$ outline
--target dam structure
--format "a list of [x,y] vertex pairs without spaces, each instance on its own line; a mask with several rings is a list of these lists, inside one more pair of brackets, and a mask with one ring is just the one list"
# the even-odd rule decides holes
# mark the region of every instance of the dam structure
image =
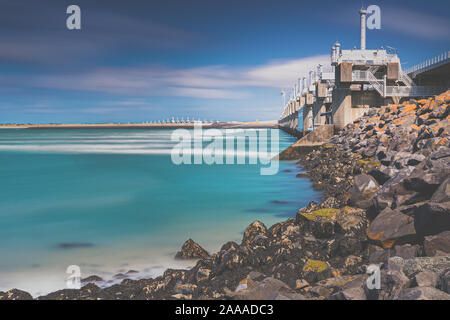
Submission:
[[415,66],[403,71],[401,61],[395,49],[391,47],[372,50],[366,49],[366,10],[360,9],[360,49],[343,50],[340,43],[336,42],[331,48],[330,63],[325,73],[322,65],[312,66],[312,70],[306,75],[301,76],[289,95],[288,101],[284,103],[284,108],[278,123],[280,128],[293,135],[299,137],[303,136],[323,125],[332,125],[334,130],[339,130],[363,115],[370,109],[391,103],[398,103],[404,99],[429,97],[446,91],[450,86],[450,67],[449,60],[450,50]]

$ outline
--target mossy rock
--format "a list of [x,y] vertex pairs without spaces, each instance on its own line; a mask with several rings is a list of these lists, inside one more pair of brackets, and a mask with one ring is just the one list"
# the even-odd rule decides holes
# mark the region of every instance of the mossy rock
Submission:
[[320,273],[324,271],[329,268],[329,266],[326,262],[318,260],[308,259],[307,263],[304,265],[303,270],[305,272],[315,272]]
[[369,159],[367,160],[358,160],[358,163],[364,166],[368,166],[379,167],[381,166],[381,162],[377,161],[372,160],[374,159]]
[[325,209],[321,209],[313,211],[309,213],[299,213],[303,216],[309,220],[317,220],[315,219],[320,218],[327,221],[331,220],[340,210],[339,209],[329,208],[323,208]]

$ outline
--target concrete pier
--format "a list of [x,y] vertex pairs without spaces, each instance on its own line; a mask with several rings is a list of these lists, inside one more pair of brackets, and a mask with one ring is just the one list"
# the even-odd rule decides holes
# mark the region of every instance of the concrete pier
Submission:
[[[335,130],[339,130],[360,117],[370,109],[391,103],[397,103],[404,99],[429,97],[446,91],[450,86],[450,50],[423,63],[404,71],[399,57],[394,49],[380,49],[370,50],[366,48],[366,10],[360,9],[360,49],[342,50],[340,43],[336,42],[331,49],[331,63],[327,68],[332,71],[323,72],[323,65],[317,66],[317,70],[312,70],[304,76],[301,88],[295,87],[290,99],[286,105],[279,121],[279,126],[288,132],[293,132],[305,134],[327,124],[333,124]],[[299,127],[300,114],[302,119]]]

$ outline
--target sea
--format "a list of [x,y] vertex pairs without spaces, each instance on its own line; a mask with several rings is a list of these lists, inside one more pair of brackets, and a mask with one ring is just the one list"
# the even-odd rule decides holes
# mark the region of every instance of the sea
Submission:
[[[266,130],[269,146],[272,138],[278,140],[278,148],[245,153],[246,163],[237,164],[203,163],[173,163],[172,150],[178,143],[174,140],[174,129],[0,129],[0,292],[15,288],[30,292],[34,297],[68,287],[68,266],[78,267],[82,278],[95,274],[103,278],[102,287],[122,281],[122,274],[134,279],[160,276],[166,268],[191,268],[196,262],[191,260],[185,261],[173,259],[186,239],[191,238],[211,253],[217,252],[228,240],[240,243],[245,229],[252,221],[259,220],[268,227],[289,217],[294,217],[298,209],[319,198],[321,193],[313,190],[308,179],[295,177],[302,169],[294,162],[280,162],[277,174],[261,175],[261,163],[250,163],[250,157],[271,157],[296,141],[293,137],[277,129]],[[264,129],[248,129],[260,136]],[[201,152],[206,142],[201,142]],[[138,271],[127,274],[131,270]]]

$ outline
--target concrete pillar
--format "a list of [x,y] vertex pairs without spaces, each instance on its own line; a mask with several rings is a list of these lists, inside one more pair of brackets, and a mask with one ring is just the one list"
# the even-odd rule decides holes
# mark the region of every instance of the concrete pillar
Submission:
[[326,106],[324,103],[324,99],[317,99],[314,103],[312,109],[314,125],[314,127],[319,126],[325,124],[326,120],[326,118],[325,116],[321,116],[321,113],[326,112]]
[[311,118],[310,118],[312,115],[312,105],[305,105],[303,109],[303,133],[307,133],[309,129],[311,129],[313,128],[313,124]]
[[335,128],[339,130],[344,128],[348,122],[349,117],[348,115],[351,111],[351,91],[348,89],[334,89],[333,92],[332,105],[331,107],[332,111],[333,123],[335,126]]
[[367,10],[363,9],[361,9],[360,12],[360,48],[361,50],[365,50],[366,48],[366,18]]

